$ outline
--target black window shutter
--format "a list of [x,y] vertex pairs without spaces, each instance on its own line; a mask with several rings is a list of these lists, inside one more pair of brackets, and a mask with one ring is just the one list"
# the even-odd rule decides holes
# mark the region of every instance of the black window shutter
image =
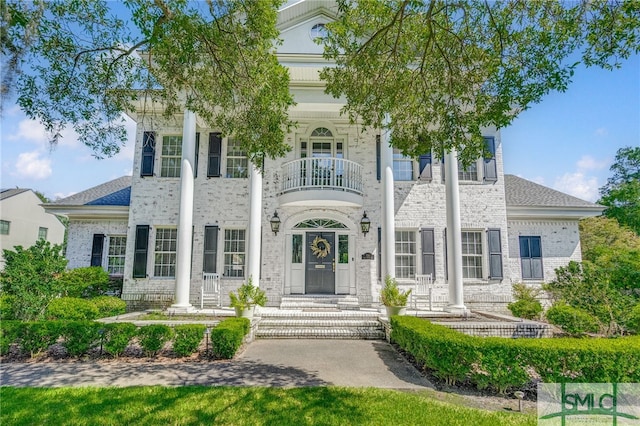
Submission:
[[220,177],[221,155],[222,140],[221,133],[209,133],[209,145],[208,160],[207,177]]
[[197,178],[198,170],[199,157],[200,143],[200,133],[198,132],[196,133],[195,144],[195,149],[194,170],[194,178]]
[[218,232],[218,226],[205,226],[204,243],[204,249],[203,272],[208,273],[213,273],[217,272],[216,268]]
[[376,172],[377,180],[380,181],[381,179],[381,140],[380,135],[376,135]]
[[95,266],[102,267],[102,260],[104,243],[105,235],[101,234],[93,234],[93,239],[91,257],[90,266]]
[[484,182],[497,182],[497,173],[495,141],[494,137],[486,137],[484,138],[486,149],[486,155],[484,159]]
[[488,229],[487,233],[489,256],[489,279],[499,279],[503,278],[502,257],[502,253],[500,231],[499,229]]
[[427,153],[429,154],[424,154],[419,157],[419,168],[420,176],[419,174],[421,180],[432,180],[432,158],[431,153]]
[[155,132],[144,132],[143,135],[142,160],[141,165],[141,176],[153,176],[155,153]]
[[448,256],[447,235],[447,230],[446,227],[443,231],[444,241],[444,271],[445,279],[448,280]]
[[543,277],[542,257],[541,246],[541,238],[536,236],[520,236],[519,239],[522,274],[522,279],[542,279]]
[[149,233],[150,225],[136,225],[135,246],[134,255],[133,278],[145,278],[147,274],[147,261]]
[[434,228],[422,228],[421,231],[422,255],[422,274],[431,274],[433,279],[435,277],[435,256],[434,233]]
[[382,236],[381,231],[381,227],[377,228],[378,239],[377,243],[378,261],[378,279],[381,280],[382,278],[382,264],[381,260],[382,256],[381,248],[382,242],[381,244]]

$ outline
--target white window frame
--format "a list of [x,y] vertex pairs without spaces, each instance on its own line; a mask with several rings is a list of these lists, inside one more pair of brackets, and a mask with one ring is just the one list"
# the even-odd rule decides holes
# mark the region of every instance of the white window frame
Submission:
[[38,232],[38,240],[46,240],[48,235],[48,228],[44,227],[39,227]]
[[224,255],[223,270],[223,275],[226,277],[239,278],[245,278],[246,260],[246,230],[238,228],[230,228],[224,230],[224,244],[223,251]]
[[[126,256],[126,235],[107,235],[107,252],[105,269],[111,276],[120,276],[124,275],[124,271]],[[116,261],[119,261],[116,265]]]
[[482,171],[483,169],[480,164],[480,160],[475,160],[477,161],[472,162],[467,169],[464,169],[461,161],[458,161],[458,180],[465,182],[479,182],[483,180]]
[[[463,276],[463,280],[481,280],[485,279],[487,271],[486,260],[488,250],[486,246],[485,233],[483,230],[473,229],[462,229],[461,234],[462,262]],[[475,237],[473,241],[465,240],[465,235],[469,234],[474,234]],[[469,248],[474,247],[474,253],[469,253]],[[468,261],[472,258],[477,260],[473,264]],[[470,276],[470,271],[475,269],[474,276]],[[480,267],[480,273],[478,277],[477,270]],[[480,253],[475,252],[479,246]],[[479,265],[477,261],[479,258]]]
[[9,235],[10,233],[10,226],[11,222],[6,220],[0,220],[0,235]]
[[182,149],[182,136],[178,135],[164,135],[162,139],[161,156],[161,165],[160,176],[168,178],[179,178],[181,171]]
[[231,138],[227,138],[226,161],[226,171],[225,176],[228,178],[248,178],[248,170],[249,164],[246,151],[242,150],[241,145],[239,140],[229,137]]
[[[393,173],[394,181],[413,181],[415,177],[415,162],[413,158],[403,155],[401,151],[397,148],[393,148]],[[411,176],[408,178],[406,177]]]
[[[410,280],[414,279],[417,272],[418,252],[417,231],[412,229],[396,229],[394,238],[395,250],[395,268],[396,278],[399,280]],[[402,260],[406,260],[408,262],[403,262]]]
[[177,228],[171,227],[158,227],[155,231],[154,258],[154,277],[169,278],[175,278],[176,265],[177,259]]

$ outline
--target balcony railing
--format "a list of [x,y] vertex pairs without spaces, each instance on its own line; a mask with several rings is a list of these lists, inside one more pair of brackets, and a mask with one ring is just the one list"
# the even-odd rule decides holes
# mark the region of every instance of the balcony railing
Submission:
[[281,190],[283,194],[293,191],[306,190],[335,190],[351,192],[361,195],[363,191],[362,170],[362,166],[352,161],[340,158],[304,158],[285,163],[282,167],[283,174]]

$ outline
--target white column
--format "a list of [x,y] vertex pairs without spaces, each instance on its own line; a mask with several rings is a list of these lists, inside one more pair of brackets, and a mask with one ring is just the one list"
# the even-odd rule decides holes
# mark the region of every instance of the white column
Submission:
[[445,179],[446,201],[447,229],[447,248],[448,270],[449,292],[449,305],[446,309],[451,312],[463,312],[467,309],[464,304],[463,291],[462,252],[460,210],[458,172],[458,162],[456,149],[453,149],[445,155]]
[[395,220],[394,197],[393,158],[393,149],[389,143],[389,131],[388,127],[389,119],[387,114],[382,131],[380,144],[381,156],[381,168],[383,189],[382,200],[382,277],[383,281],[387,275],[395,277]]
[[250,183],[249,191],[250,193],[250,212],[248,232],[248,250],[247,269],[246,274],[247,278],[251,277],[254,286],[259,286],[260,272],[260,259],[261,237],[262,219],[261,215],[262,205],[262,175],[260,170],[251,162]]
[[192,306],[189,302],[191,266],[193,210],[194,192],[194,176],[196,125],[196,115],[191,111],[185,109],[183,124],[180,197],[177,250],[176,275],[175,303],[170,307],[175,310],[193,310]]

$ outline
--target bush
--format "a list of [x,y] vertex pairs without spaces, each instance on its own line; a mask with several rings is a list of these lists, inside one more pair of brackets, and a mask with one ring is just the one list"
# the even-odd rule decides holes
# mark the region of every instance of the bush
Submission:
[[384,306],[393,307],[402,307],[406,306],[409,297],[411,293],[411,290],[405,291],[401,291],[398,286],[396,279],[391,277],[388,274],[385,278],[385,284],[381,291],[380,298],[381,302]]
[[94,266],[95,267],[82,267],[66,271],[58,277],[58,281],[63,292],[63,295],[69,297],[95,297],[104,294],[109,288],[109,275],[103,268]]
[[46,318],[52,320],[92,320],[98,318],[98,309],[94,303],[89,300],[71,297],[61,297],[51,301],[46,311]]
[[213,354],[216,358],[231,359],[236,353],[242,344],[244,337],[250,330],[250,321],[246,318],[230,318],[223,321],[216,327],[211,330],[211,338],[213,350]]
[[0,297],[0,320],[11,320],[15,319],[14,306],[16,303],[16,297],[12,295],[1,294]]
[[598,321],[594,317],[584,310],[570,306],[561,304],[558,304],[551,307],[546,313],[546,317],[549,322],[562,328],[564,331],[573,336],[579,336],[589,332],[594,333],[598,331]]
[[56,277],[63,273],[67,265],[67,261],[62,254],[62,247],[58,245],[53,246],[45,240],[40,240],[26,250],[21,246],[14,247],[15,251],[9,250],[3,250],[5,265],[4,269],[0,275],[0,284],[3,294],[15,296],[13,307],[14,319],[28,321],[44,318],[46,308],[50,301],[60,295],[62,291]]
[[139,328],[137,333],[140,341],[140,344],[144,350],[147,356],[156,356],[157,354],[163,347],[173,336],[173,329],[166,325],[160,324],[155,324],[153,325],[149,325]]
[[100,341],[100,331],[102,327],[102,324],[94,321],[69,321],[61,326],[61,334],[64,340],[63,345],[66,349],[69,355],[73,357],[79,357],[85,354]]
[[537,299],[541,291],[541,289],[521,283],[517,283],[513,285],[513,293],[516,301],[507,306],[514,316],[527,319],[538,319],[543,310],[542,306]]
[[630,312],[627,316],[625,325],[627,330],[632,333],[636,334],[640,334],[640,302],[632,308]]
[[138,328],[133,323],[111,323],[102,325],[104,331],[102,337],[103,350],[113,357],[117,357],[122,354],[127,347],[130,341],[137,333]]
[[93,298],[89,300],[94,303],[98,311],[98,315],[97,318],[103,318],[115,316],[123,314],[126,312],[126,302],[117,297],[111,296],[101,296]]
[[179,356],[188,356],[196,352],[203,338],[206,327],[200,324],[187,324],[183,325],[179,325],[174,328],[175,334],[173,345],[174,352]]
[[19,321],[7,320],[3,320],[0,324],[0,355],[7,355],[12,344],[17,342],[20,332],[20,328],[21,324]]
[[19,328],[20,338],[20,347],[23,352],[27,352],[32,357],[47,349],[56,342],[60,335],[61,325],[60,321],[39,321],[35,322],[25,322],[21,324]]

